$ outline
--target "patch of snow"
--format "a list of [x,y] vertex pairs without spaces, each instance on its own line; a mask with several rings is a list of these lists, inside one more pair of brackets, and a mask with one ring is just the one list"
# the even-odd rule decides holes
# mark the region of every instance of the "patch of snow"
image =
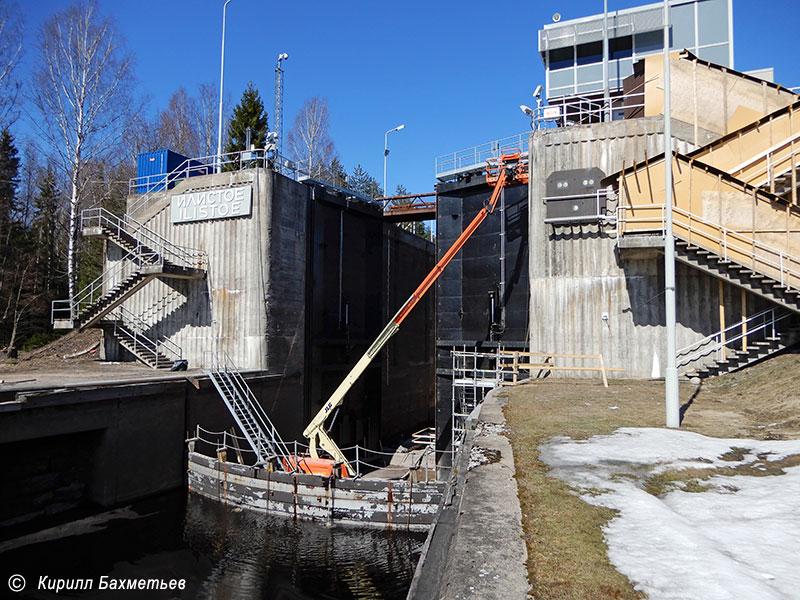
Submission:
[[[800,517],[796,502],[800,494],[800,467],[786,468],[783,476],[714,476],[701,483],[715,487],[700,494],[674,490],[658,498],[642,490],[642,479],[667,469],[731,467],[752,463],[761,455],[760,465],[800,452],[800,440],[772,441],[709,438],[695,433],[664,429],[623,428],[613,434],[579,441],[558,437],[540,447],[540,456],[553,470],[553,474],[586,493],[581,496],[588,503],[617,510],[619,514],[604,528],[610,562],[651,598],[758,599],[796,598],[800,587]],[[719,458],[734,447],[749,449],[743,461],[727,461]]]

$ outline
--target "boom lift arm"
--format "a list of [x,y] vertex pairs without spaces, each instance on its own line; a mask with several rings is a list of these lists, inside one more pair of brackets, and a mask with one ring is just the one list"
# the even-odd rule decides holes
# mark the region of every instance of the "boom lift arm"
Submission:
[[309,450],[312,458],[318,458],[318,447],[323,449],[337,462],[342,463],[343,475],[353,476],[355,471],[338,446],[325,430],[324,425],[330,413],[341,405],[346,394],[366,369],[372,360],[398,330],[403,321],[440,275],[445,268],[489,214],[493,212],[502,191],[507,184],[517,181],[524,182],[528,181],[527,163],[521,161],[520,152],[502,155],[499,164],[488,164],[486,175],[487,183],[494,183],[494,189],[490,199],[438,262],[408,299],[401,307],[330,397],[302,434],[309,440]]

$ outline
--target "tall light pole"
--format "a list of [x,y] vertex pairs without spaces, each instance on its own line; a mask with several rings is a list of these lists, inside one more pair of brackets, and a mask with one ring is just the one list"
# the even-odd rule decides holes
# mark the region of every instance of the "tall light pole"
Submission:
[[399,131],[405,128],[405,123],[398,126],[389,130],[385,134],[384,162],[383,192],[385,197],[388,197],[387,188],[387,158],[389,154],[388,145],[388,134],[395,131]]
[[666,426],[673,428],[680,427],[679,387],[676,359],[676,309],[675,242],[673,232],[672,160],[671,133],[671,109],[670,62],[669,58],[670,40],[669,33],[670,25],[669,0],[664,0],[664,118],[665,182],[665,238],[664,242],[665,272],[666,355],[665,388]]
[[223,6],[222,33],[221,55],[220,76],[219,102],[218,123],[218,139],[217,152],[216,171],[218,174],[221,170],[222,138],[223,104],[224,61],[225,37],[226,9],[231,0],[226,0]]

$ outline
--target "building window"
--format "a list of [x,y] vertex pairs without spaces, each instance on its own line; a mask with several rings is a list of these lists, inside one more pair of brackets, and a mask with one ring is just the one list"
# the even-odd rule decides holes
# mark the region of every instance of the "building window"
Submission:
[[664,43],[663,45],[664,36],[661,30],[648,32],[635,35],[635,51],[637,55],[646,54],[663,51]]
[[577,45],[577,65],[583,65],[592,64],[602,62],[603,54],[602,43],[601,41]]
[[626,36],[624,37],[609,39],[609,58],[612,60],[631,57],[633,53],[633,36]]
[[549,51],[549,67],[551,70],[556,69],[560,69],[574,66],[574,47],[570,46],[563,48],[555,49]]

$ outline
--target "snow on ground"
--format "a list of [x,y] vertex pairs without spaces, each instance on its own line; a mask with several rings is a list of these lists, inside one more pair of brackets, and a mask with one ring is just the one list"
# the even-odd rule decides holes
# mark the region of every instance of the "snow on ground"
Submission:
[[[744,475],[728,476],[716,475],[699,483],[715,487],[705,492],[671,491],[658,498],[641,489],[646,477],[670,469],[730,467],[755,463],[754,468],[800,452],[800,440],[776,441],[710,438],[690,432],[662,429],[621,428],[609,436],[597,436],[585,441],[555,438],[540,447],[540,458],[554,469],[552,473],[580,491],[585,502],[618,510],[619,516],[608,523],[604,530],[611,563],[651,599],[770,599],[800,598],[800,467],[785,468],[785,474],[759,477]],[[749,449],[741,461],[721,460],[721,456],[735,447]]]

